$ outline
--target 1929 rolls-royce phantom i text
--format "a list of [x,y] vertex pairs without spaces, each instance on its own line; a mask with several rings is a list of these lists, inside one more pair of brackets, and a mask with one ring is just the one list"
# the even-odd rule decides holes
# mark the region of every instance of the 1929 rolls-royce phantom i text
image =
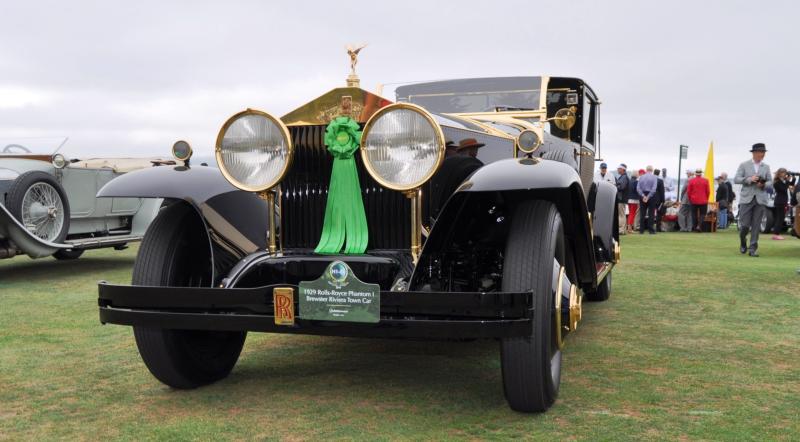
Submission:
[[225,378],[237,361],[248,331],[365,337],[435,339],[499,339],[504,393],[512,409],[527,412],[544,411],[553,404],[559,388],[564,337],[578,327],[583,299],[601,301],[610,297],[612,268],[619,259],[614,185],[592,182],[598,135],[598,97],[582,79],[554,77],[515,77],[464,79],[411,84],[397,88],[395,103],[362,89],[353,71],[344,87],[336,88],[280,118],[248,108],[224,122],[215,144],[219,168],[156,168],[124,175],[103,187],[98,197],[160,197],[167,201],[145,235],[136,260],[131,285],[99,284],[100,322],[133,326],[136,343],[146,366],[159,381],[176,388],[193,388]]

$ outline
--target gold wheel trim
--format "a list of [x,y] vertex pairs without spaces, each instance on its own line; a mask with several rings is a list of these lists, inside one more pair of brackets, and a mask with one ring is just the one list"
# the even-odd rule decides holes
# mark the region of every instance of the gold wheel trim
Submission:
[[570,331],[576,330],[579,322],[582,318],[582,295],[578,293],[576,285],[572,285],[570,289],[569,299],[570,301],[569,312],[569,316],[570,322],[569,327]]
[[[241,190],[252,192],[263,192],[271,189],[283,180],[290,168],[293,161],[294,146],[292,142],[290,133],[286,125],[279,119],[266,112],[248,108],[232,116],[224,123],[219,132],[216,140],[215,151],[215,157],[221,172],[228,182]],[[247,115],[256,115],[261,116],[273,122],[280,130],[284,137],[287,148],[287,160],[283,169],[268,186],[251,186],[238,182],[228,171],[222,159],[222,142],[225,134],[231,125],[240,118]]]
[[559,350],[563,349],[564,344],[562,335],[561,312],[562,299],[563,281],[565,274],[565,267],[562,265],[559,270],[555,293],[555,304],[556,342]]

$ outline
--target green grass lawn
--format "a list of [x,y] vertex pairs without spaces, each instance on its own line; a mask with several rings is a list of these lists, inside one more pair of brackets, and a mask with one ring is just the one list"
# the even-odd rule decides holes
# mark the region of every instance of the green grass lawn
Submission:
[[135,251],[93,251],[73,263],[20,257],[0,262],[0,440],[86,439],[169,440],[196,439],[502,439],[526,437],[550,440],[689,439],[796,439],[800,437],[800,274],[800,241],[793,238],[780,242],[764,238],[758,259],[739,255],[734,232],[715,234],[628,235],[622,239],[623,261],[614,271],[614,289],[609,302],[584,305],[584,320],[567,341],[559,400],[547,414],[527,415],[511,412],[503,399],[497,342],[441,343],[251,334],[232,376],[214,385],[192,391],[173,391],[154,380],[140,360],[129,327],[99,325],[97,310],[96,281],[129,282]]

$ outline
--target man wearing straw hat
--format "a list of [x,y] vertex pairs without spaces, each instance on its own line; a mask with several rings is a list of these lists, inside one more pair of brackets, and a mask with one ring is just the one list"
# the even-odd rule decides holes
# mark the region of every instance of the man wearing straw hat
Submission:
[[752,159],[740,164],[734,178],[734,183],[742,185],[739,203],[739,212],[740,254],[748,253],[747,234],[750,233],[749,256],[758,258],[758,240],[761,222],[765,212],[768,198],[765,188],[772,182],[772,178],[769,166],[763,162],[766,152],[765,143],[756,143],[751,147]]

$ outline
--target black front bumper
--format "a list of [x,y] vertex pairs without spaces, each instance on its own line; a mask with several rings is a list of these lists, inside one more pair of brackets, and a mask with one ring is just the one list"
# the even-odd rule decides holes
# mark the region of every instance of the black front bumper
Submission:
[[[363,323],[313,320],[304,320],[297,306],[297,286],[283,284],[252,288],[196,288],[128,286],[99,283],[99,302],[100,323],[171,329],[235,331],[249,331],[357,337],[393,337],[447,339],[454,338],[500,338],[532,335],[532,292],[403,292],[381,291],[381,313],[379,323]],[[294,325],[276,325],[273,314],[273,289],[279,287],[294,287],[296,319]]]

